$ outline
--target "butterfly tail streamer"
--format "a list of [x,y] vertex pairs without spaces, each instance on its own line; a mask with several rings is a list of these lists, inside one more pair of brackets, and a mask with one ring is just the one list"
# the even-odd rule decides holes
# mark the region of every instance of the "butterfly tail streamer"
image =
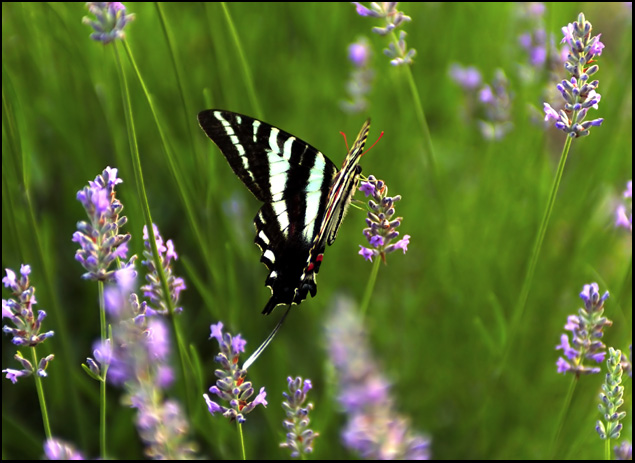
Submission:
[[247,359],[243,365],[242,369],[246,370],[253,364],[266,348],[270,344],[282,325],[290,310],[292,306],[290,304],[286,311],[280,320],[272,331],[269,335],[252,355]]

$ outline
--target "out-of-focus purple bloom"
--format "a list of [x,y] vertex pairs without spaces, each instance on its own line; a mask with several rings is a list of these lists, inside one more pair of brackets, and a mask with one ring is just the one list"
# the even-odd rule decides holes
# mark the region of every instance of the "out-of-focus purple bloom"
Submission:
[[390,384],[381,374],[372,356],[362,321],[355,312],[351,301],[340,298],[336,300],[334,312],[327,321],[327,344],[331,360],[335,367],[339,400],[347,416],[347,422],[342,433],[342,439],[345,446],[359,453],[362,458],[382,460],[391,459],[430,459],[430,442],[428,438],[413,433],[407,420],[396,412],[390,393]]
[[626,416],[626,412],[620,412],[618,411],[624,402],[623,398],[624,388],[621,384],[623,371],[621,364],[622,352],[609,347],[609,353],[607,363],[607,371],[600,395],[600,399],[599,409],[602,415],[603,420],[598,420],[596,424],[596,429],[601,439],[619,439],[622,427],[621,420]]
[[593,283],[584,286],[580,296],[584,303],[585,307],[578,310],[578,315],[570,315],[564,328],[571,333],[571,343],[567,334],[562,334],[560,344],[556,346],[556,350],[562,350],[567,360],[561,357],[556,362],[558,374],[570,372],[578,376],[585,374],[592,374],[601,372],[599,367],[591,367],[584,364],[585,359],[598,363],[603,362],[606,354],[605,350],[606,346],[601,341],[604,327],[611,326],[612,322],[603,316],[604,302],[609,296],[608,290],[600,297],[598,283]]
[[[168,305],[161,281],[153,257],[152,248],[146,227],[144,225],[143,232],[144,245],[145,249],[143,253],[145,258],[142,262],[148,269],[146,276],[147,284],[141,287],[145,297],[149,298],[151,303],[155,308],[157,313],[164,315],[169,313]],[[172,262],[178,258],[171,239],[164,243],[157,226],[153,223],[153,229],[160,260],[168,285],[169,297],[176,313],[182,312],[182,307],[177,307],[181,291],[186,288],[183,278],[174,276]]]
[[[600,40],[600,36],[591,36],[592,26],[590,22],[586,21],[584,14],[580,13],[577,21],[561,29],[564,36],[561,42],[567,44],[569,51],[564,67],[571,77],[564,80],[556,86],[564,101],[563,109],[558,112],[558,117],[555,123],[556,128],[565,132],[571,137],[576,138],[589,135],[591,127],[596,127],[602,125],[603,119],[585,120],[589,108],[597,109],[601,97],[596,91],[599,85],[599,80],[589,80],[599,69],[594,58],[601,55],[604,45]],[[545,105],[546,119],[556,119],[553,115],[553,108],[549,105]]]
[[191,459],[196,449],[188,439],[188,424],[179,404],[164,398],[164,390],[170,387],[175,379],[169,359],[171,349],[169,331],[165,318],[156,315],[156,311],[148,308],[145,301],[140,303],[136,294],[130,292],[130,287],[135,285],[128,281],[125,285],[112,288],[121,290],[121,295],[112,299],[123,304],[119,309],[109,311],[113,318],[112,339],[103,344],[99,341],[94,350],[94,359],[87,359],[87,368],[96,378],[107,377],[108,381],[125,389],[125,403],[136,409],[135,423],[139,434],[145,446],[145,455],[153,459]]
[[127,23],[134,19],[134,14],[127,14],[125,6],[119,2],[88,2],[86,5],[90,13],[95,15],[95,20],[87,17],[83,18],[82,22],[92,27],[94,31],[91,35],[91,39],[107,44],[117,39],[123,39],[125,36],[123,30]]
[[370,66],[370,60],[372,53],[367,38],[363,38],[349,45],[348,52],[349,59],[353,65],[346,87],[349,99],[341,102],[341,107],[345,112],[352,113],[358,113],[366,111],[370,105],[366,97],[371,90],[374,73]]
[[624,441],[620,445],[613,448],[615,455],[616,460],[632,460],[632,445],[629,441]]
[[222,332],[223,324],[220,322],[212,324],[210,337],[218,341],[221,351],[214,359],[222,367],[214,371],[218,379],[215,385],[210,387],[209,391],[228,403],[229,407],[223,406],[211,400],[208,394],[203,395],[209,411],[212,415],[218,413],[230,419],[234,419],[241,423],[246,421],[245,415],[249,413],[258,405],[267,406],[265,387],[262,387],[254,400],[250,402],[248,400],[255,392],[251,382],[244,380],[248,371],[239,367],[239,354],[244,351],[246,343],[239,334],[235,336]]
[[[373,27],[372,31],[380,35],[385,36],[393,32],[404,23],[411,21],[410,17],[397,10],[398,2],[372,2],[370,9],[357,2],[353,2],[359,15],[365,17],[371,17],[384,20],[385,26],[377,27]],[[390,43],[388,48],[383,51],[391,60],[391,64],[395,66],[412,64],[417,51],[414,49],[408,49],[405,41],[406,31],[400,31],[399,38],[394,40],[398,43]]]
[[500,140],[512,129],[513,125],[510,120],[512,94],[508,91],[509,83],[503,71],[498,69],[491,84],[483,84],[480,72],[472,66],[462,67],[459,63],[454,63],[450,66],[449,73],[451,79],[459,85],[465,92],[466,103],[465,112],[468,119],[477,118],[477,123],[484,138],[488,140]]
[[[128,242],[131,238],[130,234],[123,235],[119,234],[119,230],[127,221],[126,216],[118,217],[123,208],[121,203],[115,196],[115,186],[123,181],[117,177],[117,169],[108,167],[97,178],[77,193],[77,199],[83,204],[90,222],[81,221],[77,223],[77,231],[73,234],[72,241],[77,243],[81,246],[76,252],[75,259],[88,271],[81,276],[85,279],[104,281],[114,281],[116,270],[107,270],[116,259],[125,259],[128,251]],[[137,256],[133,256],[128,263],[124,264],[124,268],[132,267]]]
[[464,67],[458,63],[452,63],[449,70],[449,77],[462,88],[467,91],[474,91],[482,84],[482,77],[480,72],[475,66],[466,66]]
[[368,203],[369,212],[366,221],[368,227],[363,230],[363,233],[372,248],[366,248],[360,245],[360,250],[358,253],[365,259],[370,261],[379,255],[385,263],[386,255],[400,249],[405,253],[409,242],[410,236],[405,234],[404,238],[396,243],[391,243],[394,239],[398,237],[399,233],[396,229],[404,219],[399,217],[393,219],[395,212],[394,204],[401,199],[402,196],[388,197],[388,189],[384,182],[371,175],[367,180],[361,183],[360,190],[373,196]]
[[621,204],[617,207],[616,212],[616,220],[615,222],[616,226],[625,228],[632,232],[632,180],[628,180],[627,187],[623,194],[625,200],[625,204]]
[[284,399],[282,406],[286,414],[286,418],[283,422],[283,426],[287,432],[286,437],[286,442],[280,444],[280,447],[291,449],[291,457],[294,458],[307,455],[313,451],[313,440],[320,435],[309,428],[310,420],[308,415],[313,408],[313,404],[309,403],[303,408],[304,402],[306,401],[308,392],[312,387],[312,382],[308,379],[303,381],[301,377],[293,378],[287,377],[289,393],[283,392]]
[[84,456],[71,445],[63,441],[56,438],[52,438],[45,441],[44,448],[45,458],[48,460],[85,460]]

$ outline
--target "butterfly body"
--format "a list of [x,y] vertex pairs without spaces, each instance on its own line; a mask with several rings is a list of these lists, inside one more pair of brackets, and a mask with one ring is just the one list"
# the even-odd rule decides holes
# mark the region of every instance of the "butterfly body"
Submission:
[[322,153],[307,143],[284,131],[254,118],[223,110],[206,110],[198,114],[199,124],[208,136],[219,148],[236,174],[257,199],[264,203],[254,218],[256,230],[255,242],[262,251],[261,260],[270,271],[265,283],[273,293],[262,313],[268,314],[279,304],[299,304],[310,294],[314,297],[317,291],[316,279],[326,246],[332,244],[357,186],[361,169],[359,162],[371,123],[367,120],[348,154],[341,171]]

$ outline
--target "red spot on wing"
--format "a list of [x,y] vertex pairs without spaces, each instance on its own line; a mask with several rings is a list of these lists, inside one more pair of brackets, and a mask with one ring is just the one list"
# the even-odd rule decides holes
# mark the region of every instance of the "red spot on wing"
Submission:
[[321,262],[323,259],[323,254],[319,254],[316,259],[317,262]]

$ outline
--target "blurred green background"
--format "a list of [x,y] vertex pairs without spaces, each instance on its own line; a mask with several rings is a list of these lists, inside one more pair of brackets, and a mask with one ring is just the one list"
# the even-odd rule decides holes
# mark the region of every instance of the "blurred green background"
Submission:
[[[367,116],[372,118],[371,141],[383,130],[386,135],[362,161],[364,172],[386,180],[392,194],[403,195],[396,214],[403,217],[400,233],[412,235],[407,254],[395,253],[382,266],[365,321],[376,360],[391,383],[397,410],[411,420],[412,429],[430,435],[434,459],[546,458],[570,379],[556,373],[557,345],[567,316],[582,305],[578,295],[584,284],[596,281],[611,294],[605,313],[615,324],[605,334],[605,344],[627,350],[632,338],[631,235],[614,227],[614,210],[632,173],[632,11],[623,3],[548,3],[544,18],[546,30],[560,40],[560,29],[583,11],[606,47],[599,60],[601,105],[589,115],[606,119],[589,137],[574,140],[519,331],[510,339],[509,326],[566,135],[532,120],[531,106],[541,109],[547,77],[528,82],[519,77],[527,58],[517,41],[527,24],[517,3],[404,3],[398,8],[413,19],[406,25],[408,46],[418,50],[412,70],[421,102],[413,101],[405,69],[394,68],[382,52],[388,40],[369,31],[378,21],[358,16],[351,4],[227,4],[255,88],[256,100],[250,98],[240,55],[225,12],[220,4],[126,4],[136,18],[126,29],[126,37],[154,103],[177,167],[171,167],[145,95],[120,43],[116,45],[128,78],[143,171],[153,219],[165,239],[172,239],[180,256],[175,269],[186,280],[181,321],[187,340],[199,354],[207,375],[196,396],[213,384],[217,343],[209,340],[209,324],[222,320],[230,332],[244,335],[249,353],[264,339],[280,317],[281,308],[268,318],[259,314],[269,297],[258,248],[253,244],[253,218],[259,207],[197,125],[196,114],[202,109],[221,108],[259,117],[313,144],[340,166],[346,152],[339,130],[352,139]],[[30,263],[40,309],[48,312],[44,329],[57,332],[39,351],[56,354],[44,383],[54,435],[74,443],[88,456],[98,456],[98,387],[80,368],[99,333],[97,285],[82,280],[71,236],[86,213],[74,195],[107,166],[116,167],[123,182],[116,191],[125,208],[133,253],[141,254],[143,220],[132,168],[114,48],[89,40],[90,28],[80,21],[88,13],[82,3],[3,3],[2,54],[3,129],[2,138],[2,267],[18,270],[21,263]],[[371,268],[358,254],[365,214],[352,208],[321,268],[318,296],[293,309],[278,337],[248,373],[256,388],[267,387],[269,408],[253,411],[243,429],[249,458],[284,459],[281,396],[288,375],[312,378],[313,428],[319,432],[314,457],[328,459],[354,457],[340,443],[345,417],[340,413],[324,339],[324,322],[337,294],[346,293],[360,303]],[[475,121],[464,116],[465,94],[447,75],[452,62],[477,66],[488,83],[500,67],[510,81],[512,130],[500,141],[484,141]],[[34,383],[30,378],[13,385],[3,378],[2,458],[41,458],[44,436]],[[594,429],[601,374],[579,379],[557,448],[557,458],[601,458],[603,446]],[[375,74],[365,113],[349,115],[340,109],[352,67],[347,58],[347,45],[366,35],[374,52],[371,64]],[[201,444],[201,453],[214,458],[238,458],[236,428],[221,417],[207,418],[203,400],[192,421],[192,437]],[[109,388],[109,454],[118,458],[139,458],[143,452],[132,421],[133,411],[118,402],[121,390]],[[423,106],[437,159],[438,189],[424,156],[425,141],[416,117],[416,104]],[[632,385],[626,379],[624,438],[632,437]],[[9,336],[3,336],[3,368],[18,368]],[[187,213],[173,170],[181,174],[191,213]],[[495,372],[508,345],[513,349],[500,376]],[[181,382],[169,394],[183,400]]]

